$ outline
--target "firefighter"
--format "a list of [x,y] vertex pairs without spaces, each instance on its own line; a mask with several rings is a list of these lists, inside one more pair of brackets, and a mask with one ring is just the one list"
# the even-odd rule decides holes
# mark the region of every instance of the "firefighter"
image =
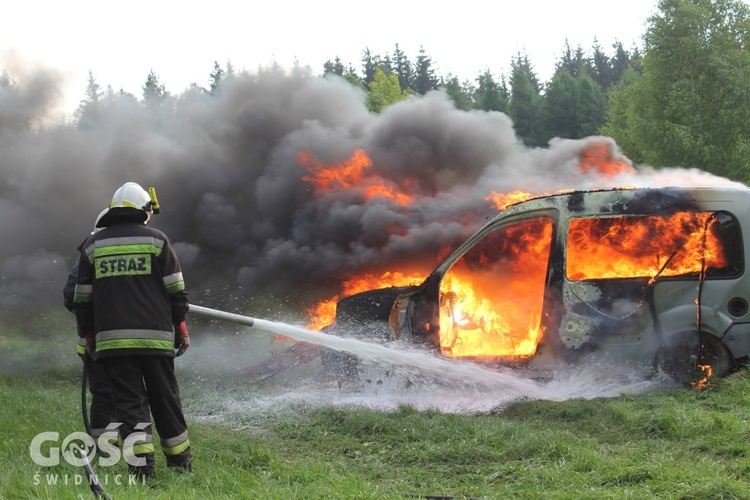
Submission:
[[184,319],[189,306],[180,265],[169,238],[162,232],[147,225],[153,213],[159,213],[154,188],[147,192],[137,183],[129,182],[117,189],[107,212],[97,224],[103,229],[90,237],[82,249],[74,298],[77,321],[86,342],[86,349],[94,353],[95,360],[101,363],[110,381],[120,437],[129,472],[144,482],[155,477],[154,443],[151,423],[153,419],[168,466],[192,471],[192,456],[174,368],[174,357],[183,355],[191,342]]
[[[98,439],[113,419],[114,413],[111,390],[109,382],[102,366],[94,362],[88,362],[88,384],[91,395],[91,402],[89,414],[90,431],[93,438]],[[63,291],[64,305],[69,311],[74,312],[74,295],[80,261],[80,255],[76,260],[67,278]],[[85,352],[85,339],[83,333],[79,330],[78,335],[79,339],[77,349],[78,357],[91,356]],[[108,208],[101,212],[95,220],[94,229],[91,235],[98,231],[97,225],[103,216],[108,210]],[[78,251],[82,250],[89,236],[79,245]]]

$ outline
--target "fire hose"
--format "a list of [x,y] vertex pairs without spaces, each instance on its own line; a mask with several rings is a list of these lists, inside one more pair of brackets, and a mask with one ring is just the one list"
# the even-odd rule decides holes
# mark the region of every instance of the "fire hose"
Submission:
[[250,317],[234,313],[227,312],[191,304],[189,307],[189,312],[202,316],[214,319],[217,319],[252,327],[255,323],[255,319]]
[[[89,354],[86,351],[83,356],[83,366],[81,394],[82,414],[85,430],[88,435],[94,439],[92,433],[88,416],[87,393],[88,385],[89,365],[92,361]],[[95,498],[111,499],[102,486],[91,465],[88,460],[85,450],[79,448],[79,453],[87,478],[90,489]],[[94,446],[96,449],[96,440]]]

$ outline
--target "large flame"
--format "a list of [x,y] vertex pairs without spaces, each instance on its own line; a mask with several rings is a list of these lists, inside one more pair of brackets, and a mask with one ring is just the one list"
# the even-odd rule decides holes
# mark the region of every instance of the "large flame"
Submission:
[[456,263],[441,282],[440,348],[443,353],[452,356],[485,356],[526,357],[534,354],[542,334],[541,319],[553,225],[550,219],[535,219],[498,230],[484,238]]
[[316,197],[319,197],[327,193],[343,190],[356,191],[369,200],[376,197],[391,199],[398,204],[404,206],[408,205],[413,201],[413,197],[404,191],[404,187],[414,184],[414,180],[408,180],[399,184],[392,180],[385,177],[367,173],[373,162],[362,149],[356,149],[350,159],[342,163],[325,164],[320,162],[309,151],[303,151],[298,154],[298,161],[300,165],[306,167],[310,174],[301,178],[310,184]]
[[577,219],[571,221],[568,234],[567,255],[567,276],[574,280],[612,278],[671,276],[698,273],[707,268],[723,268],[728,261],[711,214],[698,212],[680,212],[671,215],[635,217],[617,217]]
[[[538,218],[506,226],[488,235],[466,253],[443,277],[440,288],[439,338],[441,351],[447,356],[526,358],[534,354],[543,335],[542,320],[554,223],[550,219]],[[570,280],[672,276],[703,272],[708,268],[722,268],[728,260],[710,213],[680,212],[665,216],[596,217],[571,221],[567,238],[566,275]],[[302,178],[311,185],[315,196],[320,197],[343,190],[359,193],[367,200],[378,196],[405,206],[417,200],[414,188],[409,193],[396,182],[368,172],[373,163],[362,150],[357,150],[347,162],[321,165],[310,153],[300,153],[299,162],[310,174]],[[335,317],[336,303],[343,298],[364,291],[395,286],[418,285],[427,275],[412,269],[386,273],[363,269],[357,276],[343,281],[341,292],[308,310],[310,317],[308,328],[320,329],[332,323]],[[620,159],[604,144],[592,143],[579,154],[579,170],[598,178],[617,176],[635,172],[628,163]],[[492,192],[485,199],[498,209],[541,195],[517,190],[507,193]]]
[[[298,162],[309,174],[302,177],[312,188],[313,195],[318,198],[334,193],[344,191],[358,194],[366,201],[376,198],[388,199],[402,206],[407,206],[416,200],[416,195],[406,192],[418,184],[414,179],[408,179],[397,182],[384,176],[369,172],[373,162],[363,149],[356,149],[350,158],[343,162],[327,164],[319,161],[311,152],[303,151],[298,154]],[[342,292],[320,302],[307,310],[309,317],[308,329],[319,330],[331,324],[335,317],[337,302],[343,298],[368,290],[397,286],[417,285],[424,280],[426,273],[417,271],[401,272],[375,272],[371,270],[363,270],[360,275],[342,281]]]

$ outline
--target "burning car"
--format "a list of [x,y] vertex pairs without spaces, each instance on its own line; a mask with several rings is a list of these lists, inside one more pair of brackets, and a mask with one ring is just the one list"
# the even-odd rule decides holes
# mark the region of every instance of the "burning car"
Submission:
[[[332,334],[426,346],[443,356],[482,363],[545,370],[582,363],[617,363],[662,370],[683,383],[700,383],[710,376],[723,377],[750,355],[750,278],[745,273],[745,250],[750,247],[750,190],[739,188],[637,188],[569,192],[533,198],[510,205],[489,218],[485,224],[454,251],[418,285],[383,288],[351,295],[337,302],[335,321],[324,330]],[[340,378],[358,377],[356,357],[323,349],[323,367]]]

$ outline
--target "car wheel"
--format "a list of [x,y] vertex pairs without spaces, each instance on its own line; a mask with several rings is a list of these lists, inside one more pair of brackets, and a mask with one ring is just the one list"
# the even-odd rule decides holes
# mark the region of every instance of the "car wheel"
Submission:
[[697,386],[709,376],[719,378],[724,377],[731,370],[733,363],[731,354],[718,337],[710,334],[694,332],[686,332],[672,336],[660,349],[655,356],[655,365],[659,370],[685,386]]

